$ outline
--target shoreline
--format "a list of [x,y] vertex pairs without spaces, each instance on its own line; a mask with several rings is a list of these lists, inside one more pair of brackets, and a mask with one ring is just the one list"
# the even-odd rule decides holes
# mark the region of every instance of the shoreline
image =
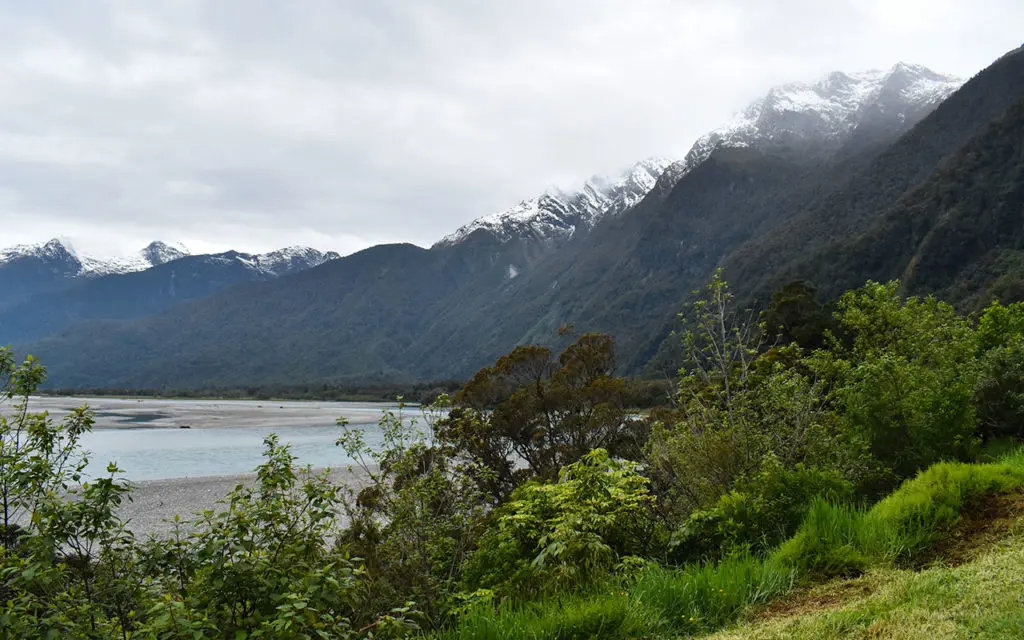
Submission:
[[[186,532],[192,529],[191,524],[202,511],[209,509],[217,509],[218,503],[239,485],[252,485],[256,479],[256,473],[247,473],[233,475],[188,477],[137,481],[129,481],[131,488],[129,499],[122,503],[117,512],[126,523],[126,527],[140,540],[152,535],[164,538],[174,530],[173,516],[180,515],[182,528]],[[358,468],[330,469],[330,478],[333,484],[350,488],[356,492],[367,484],[366,472]],[[321,473],[324,469],[312,469],[313,474]]]

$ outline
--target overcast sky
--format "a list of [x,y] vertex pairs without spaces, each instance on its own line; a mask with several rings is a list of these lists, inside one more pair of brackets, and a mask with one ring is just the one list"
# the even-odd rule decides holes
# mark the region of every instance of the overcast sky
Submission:
[[376,243],[406,241],[426,246],[470,219],[500,210],[555,185],[569,187],[592,175],[613,173],[648,155],[682,157],[698,135],[720,124],[775,83],[814,79],[827,71],[886,68],[899,61],[923,64],[937,71],[969,77],[1024,39],[1024,3],[1019,0],[805,0],[517,0],[511,3],[468,0],[4,0],[0,10],[0,246],[64,236],[86,254],[126,253],[157,239],[182,242],[196,252],[231,249],[259,251],[300,243],[347,253]]

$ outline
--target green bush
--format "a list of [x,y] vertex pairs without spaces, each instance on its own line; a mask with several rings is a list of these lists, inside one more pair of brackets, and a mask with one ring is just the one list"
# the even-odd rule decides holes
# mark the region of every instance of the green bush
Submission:
[[712,508],[694,512],[674,535],[671,542],[673,560],[678,561],[714,559],[744,549],[761,552],[773,547],[796,532],[815,497],[832,502],[845,502],[852,498],[853,485],[835,471],[822,471],[799,464],[792,468],[784,468],[774,456],[769,456],[760,471],[752,478],[720,498]]
[[[852,431],[869,443],[869,452],[888,469],[892,483],[901,480],[938,461],[952,459],[969,459],[977,439],[977,422],[974,407],[974,388],[978,373],[975,330],[947,304],[930,297],[901,299],[896,281],[884,285],[870,282],[860,289],[848,292],[839,299],[837,315],[848,344],[835,344],[831,352],[819,352],[819,360],[838,377],[834,393],[840,412]],[[884,483],[878,489],[887,490],[892,484]]]
[[508,503],[495,512],[492,525],[484,535],[477,550],[466,564],[465,581],[469,591],[484,588],[494,589],[502,596],[518,596],[554,589],[577,588],[601,579],[624,557],[644,553],[652,519],[649,512],[652,505],[645,478],[641,476],[635,463],[612,459],[604,449],[595,449],[578,462],[562,468],[557,483],[530,482],[516,490]]

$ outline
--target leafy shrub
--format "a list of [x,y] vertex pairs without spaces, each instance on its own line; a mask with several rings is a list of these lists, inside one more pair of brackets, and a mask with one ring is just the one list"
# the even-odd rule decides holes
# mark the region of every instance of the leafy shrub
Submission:
[[981,370],[974,389],[974,397],[981,437],[989,441],[1002,438],[1010,438],[1018,440],[1024,438],[1024,338],[1016,336],[1009,339],[1006,344],[994,347],[981,357]]
[[625,556],[641,554],[649,534],[651,498],[648,492],[646,479],[639,474],[636,463],[614,460],[604,449],[595,449],[578,462],[563,468],[556,483],[531,482],[517,489],[509,502],[496,511],[492,525],[483,536],[478,549],[466,565],[466,583],[470,589],[493,588],[503,595],[519,595],[555,588],[575,588],[602,578]]
[[694,512],[672,537],[673,559],[677,561],[715,558],[744,549],[763,551],[776,545],[793,534],[803,521],[812,503],[817,497],[832,502],[844,502],[852,499],[852,484],[835,471],[823,471],[798,464],[792,468],[784,468],[774,456],[769,456],[760,470],[755,476],[720,498],[712,508]]
[[901,480],[936,462],[948,459],[966,459],[972,454],[977,424],[973,399],[977,368],[974,330],[950,306],[931,297],[901,299],[896,281],[884,285],[870,282],[862,288],[842,295],[836,312],[849,345],[835,345],[832,352],[820,354],[820,361],[831,361],[824,366],[837,374],[836,398],[845,421],[868,442],[871,454],[888,468],[892,482]]
[[479,486],[487,484],[493,473],[473,458],[458,454],[448,445],[438,439],[436,429],[439,404],[425,413],[425,429],[414,419],[406,419],[401,406],[397,412],[385,411],[379,422],[383,438],[379,445],[367,446],[360,430],[346,428],[338,444],[360,464],[368,484],[355,495],[349,490],[342,497],[349,524],[338,536],[337,547],[343,553],[361,558],[367,570],[360,609],[365,623],[413,600],[431,623],[442,619],[452,607],[459,606],[452,597],[459,584],[464,564],[478,537],[489,501]]

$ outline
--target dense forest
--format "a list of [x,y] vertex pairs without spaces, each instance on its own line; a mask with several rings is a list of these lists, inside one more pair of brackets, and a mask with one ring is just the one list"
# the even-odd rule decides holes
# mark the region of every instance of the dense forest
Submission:
[[481,370],[451,395],[441,395],[413,426],[393,411],[382,414],[383,447],[369,448],[361,432],[339,424],[338,446],[362,465],[370,482],[359,489],[332,486],[326,477],[298,468],[288,448],[269,436],[255,486],[238,488],[215,510],[181,520],[170,539],[136,540],[116,514],[132,489],[112,464],[108,476],[82,483],[79,438],[92,424],[86,407],[59,423],[31,411],[29,397],[46,378],[42,364],[31,358],[19,364],[9,350],[0,351],[0,377],[8,407],[0,424],[0,497],[3,513],[0,559],[0,630],[15,638],[368,638],[429,636],[443,638],[588,638],[683,637],[719,630],[749,610],[832,576],[855,575],[881,567],[918,567],[941,554],[960,522],[995,496],[1024,488],[1024,421],[1024,304],[993,303],[970,316],[933,297],[907,297],[899,282],[869,282],[823,305],[807,282],[795,281],[776,291],[764,313],[755,316],[716,274],[688,307],[674,336],[685,363],[674,380],[671,403],[646,413],[630,410],[628,381],[616,375],[615,342],[608,334],[584,333],[556,351],[544,346],[520,346]]

